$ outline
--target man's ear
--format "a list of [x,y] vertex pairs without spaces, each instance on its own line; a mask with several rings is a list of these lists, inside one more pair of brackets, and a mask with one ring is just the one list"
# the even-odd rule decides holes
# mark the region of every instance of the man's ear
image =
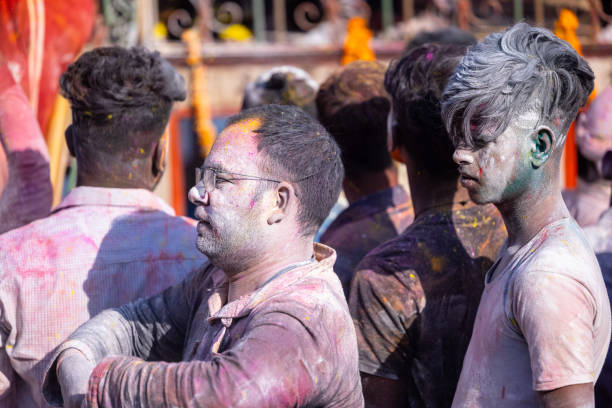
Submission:
[[159,181],[165,170],[166,166],[167,142],[168,138],[166,130],[158,141],[155,146],[153,154],[152,167],[152,173],[154,180]]
[[69,151],[71,156],[76,158],[76,142],[74,139],[74,130],[73,125],[70,125],[66,128],[65,133],[65,140]]
[[397,123],[393,121],[388,125],[387,134],[387,148],[390,153],[391,157],[395,160],[401,163],[405,163],[405,159],[402,155],[400,148],[397,142],[397,135],[398,127]]
[[545,164],[552,154],[555,138],[553,131],[547,127],[540,127],[532,137],[531,159],[532,165],[534,168],[538,168]]
[[275,192],[275,199],[276,201],[271,214],[269,216],[267,221],[269,225],[280,222],[286,217],[287,217],[290,206],[294,203],[290,200],[292,200],[296,197],[294,193],[294,187],[286,182],[282,182],[277,185]]

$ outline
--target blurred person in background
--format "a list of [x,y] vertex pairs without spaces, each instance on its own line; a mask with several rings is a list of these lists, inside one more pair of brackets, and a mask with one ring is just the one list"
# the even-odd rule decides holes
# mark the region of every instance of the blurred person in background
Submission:
[[460,45],[467,47],[477,44],[477,39],[472,33],[462,30],[457,27],[452,26],[447,28],[431,31],[423,31],[414,36],[409,42],[406,48],[405,52],[408,52],[415,48],[419,47],[426,44],[433,43],[443,45],[449,44]]
[[347,299],[355,267],[368,252],[380,244],[398,235],[412,222],[413,216],[412,204],[408,192],[398,183],[398,170],[394,165],[387,147],[387,118],[390,107],[390,98],[384,87],[385,64],[373,61],[355,61],[334,72],[320,87],[316,100],[319,119],[340,146],[345,172],[343,187],[349,206],[340,213],[320,237],[321,242],[336,249],[338,257],[334,269],[340,278]]
[[315,98],[319,87],[316,81],[305,71],[299,68],[292,66],[280,66],[269,70],[261,74],[253,81],[247,84],[244,91],[242,110],[267,104],[293,105],[301,108],[316,118]]
[[584,141],[586,138],[590,139],[589,146],[598,143],[612,148],[612,88],[605,88],[592,102],[587,111],[579,116],[576,134],[576,140],[578,148],[578,183],[576,188],[563,190],[563,197],[570,213],[581,227],[585,227],[596,224],[603,212],[609,207],[612,190],[612,183],[608,180],[604,179],[601,167],[597,165],[598,159],[593,157]]
[[[66,129],[66,142],[78,165],[77,186],[60,203],[49,216],[0,236],[0,399],[0,406],[25,408],[47,406],[40,393],[40,385],[52,349],[80,325],[104,309],[120,305],[137,298],[152,295],[180,281],[189,273],[202,267],[207,259],[194,247],[195,221],[175,216],[173,209],[151,192],[165,170],[166,137],[164,133],[174,101],[185,99],[184,81],[174,68],[157,53],[140,48],[128,49],[109,47],[86,52],[63,73],[60,82],[61,93],[71,103],[73,124]],[[20,128],[38,127],[33,115],[22,115],[19,109],[13,119],[26,121]]]
[[[608,191],[612,190],[610,187],[612,175],[612,137],[601,137],[601,133],[607,134],[608,132],[609,122],[597,123],[593,125],[602,132],[590,132],[587,127],[592,118],[587,116],[583,113],[579,119],[576,141],[582,155],[589,157],[582,159],[583,163],[587,161],[589,172],[595,176],[601,175],[602,179],[596,179],[595,183],[602,188],[597,192],[601,202],[605,198],[599,196],[607,186]],[[612,210],[609,206],[612,202],[612,197],[607,196],[608,207],[600,216],[596,223],[584,228],[585,236],[596,254],[606,286],[609,300],[612,304]],[[612,351],[609,349],[600,375],[595,387],[595,402],[598,407],[612,406]],[[603,104],[600,99],[606,95],[606,101],[612,102],[610,92],[612,88],[607,88],[591,103],[591,110],[595,103],[603,105],[608,109],[608,104]],[[601,121],[610,111],[598,111],[602,114]],[[588,211],[587,207],[583,206],[583,210]],[[602,204],[598,203],[597,208]]]

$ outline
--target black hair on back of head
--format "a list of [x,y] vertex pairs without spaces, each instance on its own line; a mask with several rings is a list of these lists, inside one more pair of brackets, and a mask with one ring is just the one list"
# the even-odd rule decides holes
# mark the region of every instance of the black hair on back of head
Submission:
[[447,178],[457,175],[456,165],[452,158],[454,147],[445,127],[441,115],[441,101],[443,92],[449,79],[458,65],[466,50],[465,46],[429,44],[414,49],[392,63],[387,70],[385,78],[385,86],[392,99],[394,116],[397,122],[395,134],[397,144],[404,147],[418,167],[425,170],[431,175]]
[[[153,52],[143,48],[101,47],[85,53],[69,66],[60,79],[60,92],[71,104],[73,120],[73,125],[77,130],[77,137],[83,139],[86,145],[107,153],[124,153],[128,150],[150,149],[154,143],[162,135],[168,120],[173,101],[186,99],[184,80],[170,64],[157,52]],[[133,134],[140,134],[138,146],[134,146]]]
[[344,166],[348,177],[359,177],[362,173],[376,172],[384,170],[392,166],[391,156],[387,148],[387,118],[390,108],[390,98],[384,87],[384,78],[386,66],[380,62],[368,61],[354,61],[335,72],[320,86],[316,99],[319,120],[332,135],[341,148]]

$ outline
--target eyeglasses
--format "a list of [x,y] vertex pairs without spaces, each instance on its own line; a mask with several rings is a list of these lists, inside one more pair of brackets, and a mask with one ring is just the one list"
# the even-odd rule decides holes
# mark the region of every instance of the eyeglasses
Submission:
[[[217,187],[218,183],[225,182],[231,182],[235,180],[248,180],[265,181],[278,183],[282,182],[279,180],[269,179],[260,177],[231,172],[219,169],[208,167],[204,167],[196,169],[195,179],[196,185],[201,196],[205,192],[211,192]],[[225,175],[238,176],[229,178],[220,176],[220,174]],[[204,191],[200,190],[203,186]]]

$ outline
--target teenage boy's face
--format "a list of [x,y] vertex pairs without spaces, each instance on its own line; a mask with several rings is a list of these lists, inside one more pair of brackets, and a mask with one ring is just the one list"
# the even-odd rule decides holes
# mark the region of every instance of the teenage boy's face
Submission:
[[534,133],[537,126],[539,117],[534,111],[528,111],[516,117],[504,132],[495,139],[487,138],[487,135],[479,134],[474,135],[474,146],[469,146],[465,143],[460,143],[456,148],[453,158],[458,165],[461,176],[461,183],[469,192],[471,199],[478,204],[492,203],[497,204],[511,200],[522,193],[528,188],[532,173],[530,157],[531,151],[531,137]]

